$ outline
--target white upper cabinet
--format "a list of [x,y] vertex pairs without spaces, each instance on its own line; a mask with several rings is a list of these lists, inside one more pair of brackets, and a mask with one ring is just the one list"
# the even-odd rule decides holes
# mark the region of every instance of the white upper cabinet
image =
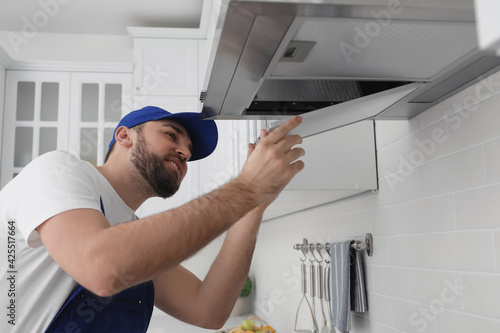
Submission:
[[198,39],[192,39],[145,38],[134,38],[134,95],[138,96],[143,95],[152,96],[157,95],[180,96],[199,96],[198,72]]
[[305,165],[304,169],[296,175],[278,197],[265,212],[264,219],[270,219],[296,212],[363,193],[375,191],[378,189],[376,158],[375,131],[373,121],[363,121],[354,124],[304,137],[301,145],[307,153],[301,158]]
[[125,73],[84,73],[33,71],[7,71],[2,149],[1,176],[2,187],[26,166],[31,160],[44,153],[54,150],[65,150],[75,154],[95,165],[102,164],[115,128],[122,116],[130,111],[132,83],[132,75]]
[[5,87],[5,102],[3,130],[1,174],[1,183],[2,187],[24,168],[34,158],[48,151],[59,149],[68,150],[68,130],[70,73],[56,72],[16,71],[7,71]]
[[[178,39],[174,38],[134,38],[134,71],[132,104],[134,110],[147,106],[158,106],[172,113],[185,112],[199,112],[201,107],[199,100],[200,75],[205,74],[205,68],[200,69],[201,65],[206,67],[206,56],[200,53],[199,40],[195,38]],[[214,165],[220,164],[218,158],[221,149],[220,141],[216,152],[206,159],[188,163],[188,172],[177,193],[166,200],[159,198],[152,198],[146,201],[137,211],[138,216],[145,216],[169,209],[177,207],[197,197],[205,187],[207,180],[205,176],[200,181],[200,175],[204,176],[208,171],[217,172]],[[201,173],[200,168],[204,169]]]
[[[378,190],[378,179],[376,161],[376,150],[374,122],[369,120],[334,129],[314,132],[314,128],[320,128],[320,123],[328,122],[328,117],[312,117],[303,115],[303,122],[295,131],[303,137],[303,143],[297,146],[304,148],[306,154],[300,158],[305,164],[304,169],[295,176],[280,194],[276,200],[268,207],[264,215],[264,221],[346,198],[352,196],[368,192],[374,192]],[[233,161],[225,164],[233,166],[234,176],[238,175],[246,161],[248,149],[248,143],[255,143],[260,134],[262,128],[271,128],[279,125],[274,121],[254,120],[234,120],[231,137]],[[300,131],[302,124],[307,130],[307,134]]]
[[115,129],[123,115],[132,111],[131,93],[132,89],[132,75],[125,73],[72,73],[71,78],[71,94],[69,128],[70,126],[69,150],[94,165],[102,165]]

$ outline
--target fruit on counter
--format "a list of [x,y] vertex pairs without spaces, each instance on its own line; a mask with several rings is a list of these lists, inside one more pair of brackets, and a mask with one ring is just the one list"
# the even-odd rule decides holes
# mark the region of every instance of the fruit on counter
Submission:
[[262,329],[264,332],[275,333],[275,331],[273,327],[268,325],[264,326],[263,325]]
[[241,328],[245,331],[249,331],[254,332],[256,328],[254,321],[250,319],[245,319],[247,320],[243,320],[241,324]]
[[[269,325],[264,325],[261,319],[257,317],[250,317],[247,319],[242,321],[240,326],[236,327],[229,331],[229,333],[275,333],[275,331],[273,327]],[[257,326],[254,320],[251,320],[253,319],[257,320],[260,324],[260,326]]]

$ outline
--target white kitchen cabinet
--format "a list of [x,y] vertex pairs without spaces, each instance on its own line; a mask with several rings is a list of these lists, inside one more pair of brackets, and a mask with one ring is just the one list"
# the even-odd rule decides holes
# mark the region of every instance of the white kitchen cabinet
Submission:
[[[300,146],[305,149],[306,155],[300,158],[306,163],[304,169],[295,176],[266,211],[264,215],[264,220],[275,218],[345,198],[362,193],[376,191],[378,187],[376,160],[375,131],[373,121],[363,121],[351,125],[319,133],[303,135],[303,142]],[[233,146],[236,168],[239,173],[246,159],[247,144],[255,141],[259,134],[261,128],[273,126],[273,121],[266,126],[265,121],[247,120],[237,120],[235,124],[235,130]]]
[[[134,38],[134,83],[133,108],[137,109],[150,105],[161,107],[173,113],[180,112],[201,112],[201,104],[199,100],[201,87],[205,78],[208,59],[207,40],[192,38],[177,39],[173,38]],[[146,201],[137,212],[139,216],[148,215],[179,206],[226,183],[236,175],[238,163],[235,163],[233,143],[235,139],[233,121],[227,120],[217,122],[219,132],[219,140],[216,150],[208,157],[199,161],[188,162],[188,172],[178,192],[172,197],[166,200],[159,198],[153,198]]]
[[17,174],[34,158],[46,152],[57,149],[68,150],[68,133],[70,77],[70,73],[58,72],[14,71],[7,71],[6,75],[5,98],[2,151],[1,174],[1,183],[2,187]]
[[69,126],[70,130],[69,141],[69,150],[94,165],[102,165],[115,129],[122,117],[131,111],[132,76],[127,73],[72,73],[71,78],[71,94]]
[[301,146],[306,150],[306,155],[301,158],[305,164],[304,169],[296,175],[279,196],[269,207],[264,215],[264,219],[270,219],[303,210],[363,193],[377,191],[378,185],[376,159],[375,132],[373,121],[363,121],[354,124],[304,137]]
[[134,95],[139,96],[152,96],[157,95],[180,96],[194,96],[199,98],[198,39],[140,38],[134,38]]
[[[376,191],[378,187],[376,160],[375,131],[373,121],[363,121],[351,125],[318,133],[303,135],[303,142],[300,146],[306,150],[306,155],[300,158],[305,162],[305,169],[297,174],[268,208],[263,219],[267,220],[342,199],[362,193]],[[234,177],[238,174],[246,161],[248,149],[248,143],[254,143],[260,134],[260,128],[268,128],[274,125],[272,121],[268,124],[262,120],[233,120],[233,132],[231,137],[234,158],[233,163]]]
[[301,145],[306,151],[306,155],[300,159],[306,164],[304,170],[296,175],[285,189],[291,190],[328,190],[332,189],[343,190],[369,190],[376,189],[377,183],[374,125],[373,121],[363,121],[354,124],[305,137]]
[[3,133],[1,172],[1,183],[2,187],[18,173],[35,157],[52,150],[64,150],[72,152],[95,165],[102,164],[114,129],[123,114],[128,112],[126,100],[130,99],[132,78],[130,73],[84,73],[33,71],[7,71]]

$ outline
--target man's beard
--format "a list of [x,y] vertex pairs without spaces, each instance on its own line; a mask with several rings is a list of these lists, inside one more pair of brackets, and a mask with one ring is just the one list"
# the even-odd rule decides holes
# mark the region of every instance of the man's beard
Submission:
[[137,142],[131,154],[131,162],[139,172],[143,178],[147,181],[156,195],[163,198],[167,198],[176,193],[179,188],[180,184],[179,174],[174,174],[174,172],[168,170],[165,166],[166,160],[147,149],[144,137],[139,133]]

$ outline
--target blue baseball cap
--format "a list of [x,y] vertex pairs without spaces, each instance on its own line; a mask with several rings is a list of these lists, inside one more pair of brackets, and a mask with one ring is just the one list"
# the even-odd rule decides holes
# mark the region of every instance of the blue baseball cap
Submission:
[[199,113],[191,112],[171,113],[161,108],[154,106],[146,106],[144,108],[131,112],[123,117],[117,126],[113,134],[113,137],[109,145],[108,151],[115,142],[115,134],[117,129],[122,126],[129,128],[150,121],[154,121],[164,119],[172,120],[181,124],[186,130],[192,143],[193,149],[192,154],[189,161],[195,161],[209,156],[216,148],[218,140],[218,133],[215,121],[211,120],[202,120]]

